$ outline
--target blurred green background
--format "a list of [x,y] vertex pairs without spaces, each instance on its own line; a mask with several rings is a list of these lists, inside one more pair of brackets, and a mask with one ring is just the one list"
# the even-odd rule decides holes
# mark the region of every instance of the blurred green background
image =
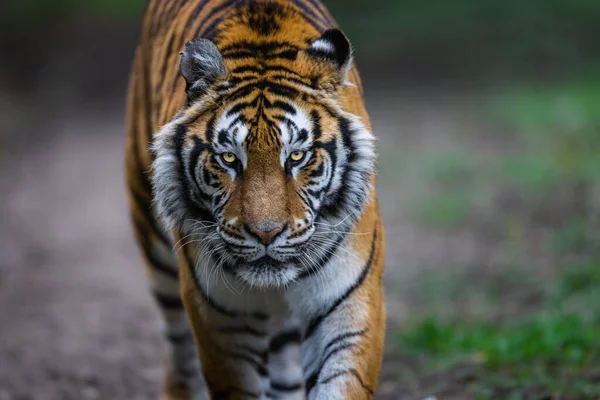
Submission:
[[[393,67],[425,75],[434,73],[444,78],[455,77],[482,78],[516,76],[538,79],[572,74],[576,70],[589,68],[599,61],[600,55],[597,49],[598,24],[596,19],[600,13],[600,3],[594,0],[504,0],[489,0],[485,1],[457,0],[450,2],[442,0],[419,1],[415,0],[380,0],[369,2],[358,0],[333,0],[325,2],[353,42],[358,56],[397,61]],[[89,0],[80,2],[71,0],[14,0],[4,4],[3,23],[16,35],[38,35],[76,18],[119,20],[137,25],[145,2],[141,0]]]
[[[428,395],[446,399],[600,399],[600,50],[600,0],[430,0],[324,1],[354,45],[365,86],[368,107],[379,142],[379,193],[388,236],[386,286],[390,327],[378,399],[421,399]],[[52,277],[67,272],[80,275],[93,246],[122,249],[115,255],[98,255],[98,264],[111,265],[94,284],[111,292],[125,310],[121,322],[130,336],[142,317],[156,322],[156,313],[138,280],[141,270],[127,224],[120,171],[125,85],[144,4],[141,0],[14,0],[0,6],[0,55],[0,147],[3,226],[0,235],[0,252],[8,255],[0,264],[0,301],[19,304],[34,274],[50,298],[33,296],[29,303],[0,314],[0,326],[13,326],[0,344],[0,355],[13,357],[13,369],[0,371],[0,392],[15,397],[61,381],[62,398],[80,398],[82,391],[94,389],[98,398],[151,398],[160,381],[160,352],[145,353],[123,338],[124,331],[107,331],[89,341],[85,357],[73,365],[66,355],[75,344],[51,347],[36,358],[13,349],[40,348],[26,331],[58,325],[63,336],[85,331],[84,314],[109,307],[104,294],[73,314],[70,325],[62,321],[65,304],[91,298],[75,285],[61,291],[61,302],[53,297],[58,288]],[[91,234],[85,244],[79,233],[48,246],[43,238],[62,230]],[[132,365],[142,357],[157,371],[143,375],[135,368],[109,372],[122,364]],[[127,354],[126,359],[107,359],[102,349],[117,347]],[[144,343],[160,343],[159,331],[153,324]],[[98,329],[114,316],[107,311],[98,311]],[[16,385],[29,375],[34,370],[36,387]],[[51,309],[44,319],[31,310],[43,304]],[[86,225],[91,215],[104,221]],[[59,343],[55,333],[48,336],[48,343]],[[35,268],[40,263],[48,266],[42,274]],[[73,221],[52,216],[77,215]],[[87,371],[83,377],[72,371]]]

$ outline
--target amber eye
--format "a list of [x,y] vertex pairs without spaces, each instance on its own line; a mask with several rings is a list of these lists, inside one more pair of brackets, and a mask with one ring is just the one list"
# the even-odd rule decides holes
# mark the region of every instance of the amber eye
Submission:
[[303,151],[295,151],[291,153],[289,158],[294,162],[298,162],[302,160],[304,158],[305,154],[305,152]]
[[222,157],[223,161],[229,164],[230,164],[234,163],[237,159],[236,155],[230,152],[226,152],[221,154],[221,159]]

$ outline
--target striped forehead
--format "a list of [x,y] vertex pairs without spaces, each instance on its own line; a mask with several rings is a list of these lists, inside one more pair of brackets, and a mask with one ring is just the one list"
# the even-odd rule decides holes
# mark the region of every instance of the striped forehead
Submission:
[[312,121],[303,109],[287,101],[284,105],[279,104],[268,111],[262,110],[253,110],[255,115],[245,112],[235,105],[228,107],[221,115],[215,124],[214,131],[215,133],[213,147],[216,153],[232,152],[237,155],[244,166],[247,162],[247,151],[253,147],[263,148],[268,147],[280,152],[283,164],[291,152],[298,151],[306,151],[312,142]]

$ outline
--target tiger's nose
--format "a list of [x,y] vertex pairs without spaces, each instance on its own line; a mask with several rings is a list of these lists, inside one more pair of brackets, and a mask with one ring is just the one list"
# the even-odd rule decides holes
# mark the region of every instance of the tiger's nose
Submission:
[[249,231],[254,235],[259,238],[260,242],[265,246],[270,244],[277,235],[283,231],[284,226],[277,226],[274,224],[268,223],[270,224],[260,224],[253,227],[249,227]]

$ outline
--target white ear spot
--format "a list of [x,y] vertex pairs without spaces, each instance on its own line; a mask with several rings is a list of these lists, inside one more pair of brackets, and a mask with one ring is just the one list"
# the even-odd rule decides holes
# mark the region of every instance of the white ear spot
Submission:
[[316,50],[328,53],[334,53],[335,49],[332,43],[326,40],[322,39],[318,39],[312,43],[310,47],[315,50]]

